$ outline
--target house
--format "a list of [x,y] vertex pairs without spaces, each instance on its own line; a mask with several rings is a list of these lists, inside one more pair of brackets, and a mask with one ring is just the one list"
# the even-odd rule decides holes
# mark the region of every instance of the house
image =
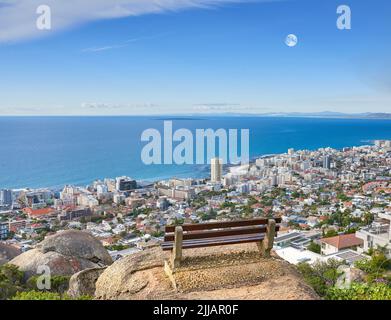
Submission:
[[377,248],[378,246],[385,247],[387,257],[390,258],[391,256],[391,245],[390,247],[391,239],[391,214],[387,213],[379,213],[377,219],[369,226],[363,228],[356,232],[356,236],[362,240],[363,244],[362,248],[359,248],[358,251],[365,252],[373,248]]
[[5,239],[8,237],[9,232],[9,228],[8,223],[4,222],[3,222],[1,223],[0,224],[0,240]]
[[353,217],[357,218],[361,218],[363,215],[363,211],[359,209],[354,210],[351,214]]
[[363,240],[359,238],[354,234],[348,234],[344,235],[340,235],[332,237],[320,239],[321,245],[321,251],[322,255],[328,255],[333,254],[340,251],[344,249],[354,249],[363,245]]
[[26,215],[27,214],[30,219],[33,218],[43,218],[55,215],[56,213],[54,209],[50,208],[35,209],[29,208],[24,208],[23,211]]
[[9,231],[12,232],[16,233],[21,229],[25,228],[27,223],[27,221],[22,219],[14,219],[16,220],[9,221]]
[[112,237],[104,237],[106,238],[101,238],[100,240],[103,245],[105,246],[109,246],[115,244],[116,240]]

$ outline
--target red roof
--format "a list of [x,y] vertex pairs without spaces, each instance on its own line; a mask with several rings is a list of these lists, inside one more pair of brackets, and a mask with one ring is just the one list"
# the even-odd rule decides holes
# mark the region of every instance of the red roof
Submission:
[[330,245],[339,249],[349,248],[355,246],[357,246],[363,244],[363,240],[359,238],[356,237],[355,234],[348,234],[344,235],[341,235],[328,238],[324,238],[320,240],[322,242]]
[[29,208],[24,208],[23,211],[30,216],[40,216],[52,214],[54,211],[55,210],[51,208],[35,209],[36,210]]
[[33,225],[32,223],[30,227],[35,229],[38,228],[43,228],[44,226],[40,223],[34,223]]

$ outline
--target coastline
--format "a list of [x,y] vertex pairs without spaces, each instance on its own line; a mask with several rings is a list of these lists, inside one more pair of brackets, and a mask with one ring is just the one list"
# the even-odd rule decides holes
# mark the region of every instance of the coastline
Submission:
[[[209,171],[202,177],[192,176],[190,175],[185,177],[175,176],[175,175],[148,180],[146,179],[135,179],[138,185],[143,185],[141,189],[146,187],[151,186],[160,181],[168,180],[177,178],[186,179],[199,179],[201,180],[209,178]],[[37,190],[42,189],[49,190],[53,192],[59,192],[67,185],[71,186],[80,187],[84,188],[87,185],[74,184],[70,183],[53,187],[53,186],[30,187],[12,188],[8,188],[15,191],[30,190]],[[287,153],[277,153],[273,154],[269,154],[252,156],[249,161],[249,163],[245,165],[253,165],[257,159],[262,159],[276,156],[285,154]],[[224,164],[223,167],[223,175],[227,174],[232,168],[240,168],[244,164]],[[105,179],[115,179],[115,177],[105,177],[92,180],[87,186],[92,184],[95,181]],[[362,144],[364,145],[347,146],[343,148],[360,147],[368,147],[372,145],[366,144]],[[310,151],[314,151],[317,149],[309,150]],[[302,151],[301,149],[296,151]],[[372,142],[374,140],[369,140]],[[1,185],[0,189],[2,189]]]
[[[151,116],[147,117],[50,117],[0,118],[0,143],[2,150],[0,157],[0,188],[41,188],[60,189],[65,185],[85,186],[98,179],[126,175],[140,181],[149,183],[174,177],[183,178],[204,178],[209,176],[209,168],[208,164],[198,165],[161,165],[147,166],[142,163],[140,156],[143,143],[139,141],[141,133],[148,128],[161,130],[165,118]],[[391,122],[375,120],[350,120],[323,118],[263,117],[243,118],[234,116],[205,118],[200,115],[193,121],[194,117],[182,118],[175,118],[174,128],[185,128],[193,131],[199,128],[223,129],[234,128],[245,128],[250,130],[250,160],[273,154],[281,154],[290,148],[298,150],[314,150],[324,147],[339,149],[345,147],[367,145],[378,139],[391,139]]]

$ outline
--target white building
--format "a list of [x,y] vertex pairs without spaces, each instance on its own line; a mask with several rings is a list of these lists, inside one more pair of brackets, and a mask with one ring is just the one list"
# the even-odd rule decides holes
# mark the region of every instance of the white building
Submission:
[[117,193],[118,194],[114,194],[113,198],[113,202],[116,204],[122,204],[124,203],[126,198],[125,195]]
[[96,188],[97,190],[97,194],[99,195],[108,193],[108,189],[107,185],[103,184],[98,184]]
[[378,246],[387,247],[387,256],[391,259],[391,214],[387,213],[378,213],[378,219],[373,222],[371,226],[363,228],[356,232],[357,237],[363,240],[363,247],[358,249],[361,252],[365,252],[372,248],[376,249]]
[[222,159],[217,158],[213,158],[212,160],[211,158],[211,182],[214,183],[220,183],[222,179]]

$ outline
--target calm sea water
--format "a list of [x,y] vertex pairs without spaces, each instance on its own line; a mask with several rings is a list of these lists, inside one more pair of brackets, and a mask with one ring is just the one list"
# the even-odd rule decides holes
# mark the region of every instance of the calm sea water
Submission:
[[141,150],[145,144],[140,141],[141,133],[148,128],[155,128],[162,131],[164,120],[172,120],[174,129],[185,128],[192,130],[212,128],[239,129],[250,129],[250,157],[261,155],[286,152],[288,148],[303,149],[316,149],[322,147],[331,147],[338,148],[368,144],[374,139],[391,139],[391,120],[331,119],[305,118],[226,117],[188,117],[175,118],[151,117],[0,117],[0,188],[45,187],[60,187],[66,184],[86,185],[97,179],[125,175],[144,180],[152,180],[174,176],[181,177],[202,177],[208,175],[208,165],[144,165],[140,158]]

